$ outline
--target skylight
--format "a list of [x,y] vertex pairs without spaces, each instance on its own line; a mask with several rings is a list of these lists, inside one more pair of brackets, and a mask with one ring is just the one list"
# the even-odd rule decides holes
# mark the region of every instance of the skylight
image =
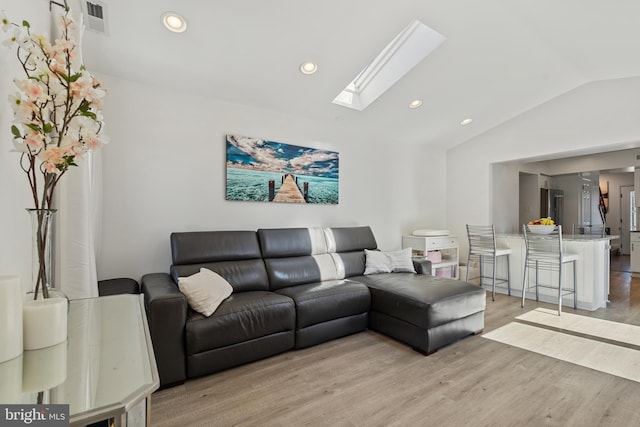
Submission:
[[332,102],[355,110],[362,111],[385,92],[394,84],[433,51],[444,41],[445,37],[418,20],[414,20],[389,43],[372,62],[363,69]]

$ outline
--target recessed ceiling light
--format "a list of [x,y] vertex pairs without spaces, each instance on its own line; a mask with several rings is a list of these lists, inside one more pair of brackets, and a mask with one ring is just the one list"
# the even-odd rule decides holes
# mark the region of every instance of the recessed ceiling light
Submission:
[[300,71],[304,74],[309,75],[314,74],[317,70],[317,66],[318,65],[313,62],[307,61],[309,62],[305,62],[300,65]]
[[186,20],[180,15],[174,12],[165,12],[162,18],[164,26],[169,30],[173,32],[180,33],[185,31],[187,27]]
[[419,99],[413,99],[409,104],[409,108],[411,109],[415,109],[420,107],[423,103],[423,101]]
[[473,119],[469,118],[465,118],[467,119],[462,120],[460,123],[461,126],[465,126],[471,123],[472,123]]

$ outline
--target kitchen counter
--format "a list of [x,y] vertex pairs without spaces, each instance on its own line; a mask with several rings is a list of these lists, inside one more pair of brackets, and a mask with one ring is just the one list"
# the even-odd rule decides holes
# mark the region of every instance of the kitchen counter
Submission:
[[[609,291],[610,255],[610,240],[620,238],[616,235],[602,237],[598,236],[565,234],[563,238],[563,247],[565,252],[580,255],[576,265],[577,300],[579,309],[594,310],[606,307]],[[512,295],[522,296],[524,265],[526,250],[523,234],[496,234],[496,242],[499,247],[509,248],[513,251],[509,258],[509,264]],[[557,303],[557,293],[550,289],[540,288],[540,300],[552,303]],[[557,283],[557,272],[540,271],[540,283]],[[572,269],[568,267],[563,275],[564,286],[572,286],[573,276]],[[499,277],[507,277],[506,263],[501,262],[497,264]],[[569,295],[562,304],[573,307],[573,296]],[[532,287],[527,293],[527,298],[535,298],[534,288]],[[535,269],[532,268],[528,283],[533,283],[534,279]],[[495,287],[497,292],[506,293],[506,286],[502,288]],[[489,268],[488,264],[485,268]]]
[[630,264],[632,276],[636,277],[640,277],[640,232],[636,231],[632,231],[630,234]]
[[[618,235],[608,235],[604,236],[575,234],[563,234],[563,242],[570,241],[607,241],[619,239],[621,237]],[[524,238],[523,234],[507,233],[500,234],[496,234],[496,238],[518,238],[522,239]]]

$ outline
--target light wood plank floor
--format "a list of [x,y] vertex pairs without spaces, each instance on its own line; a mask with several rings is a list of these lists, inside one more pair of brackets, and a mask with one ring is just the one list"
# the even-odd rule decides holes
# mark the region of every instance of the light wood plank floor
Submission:
[[[220,373],[189,381],[182,385],[157,392],[152,397],[151,417],[153,426],[533,426],[640,426],[640,383],[624,379],[489,340],[479,336],[472,336],[426,357],[391,339],[372,331],[367,331],[307,349],[287,353]],[[618,267],[611,275],[611,302],[608,308],[592,312],[565,308],[567,312],[640,325],[640,281]],[[536,307],[554,308],[552,305],[530,301],[521,310],[519,298],[497,295],[495,303],[488,296],[485,323],[487,332],[513,321],[515,317]]]

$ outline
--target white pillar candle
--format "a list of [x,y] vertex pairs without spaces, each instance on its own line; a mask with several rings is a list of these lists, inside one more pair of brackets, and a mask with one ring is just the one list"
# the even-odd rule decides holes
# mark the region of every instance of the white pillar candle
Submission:
[[0,363],[0,404],[18,404],[23,403],[22,379],[23,375],[23,356],[21,355],[5,362]]
[[19,277],[15,276],[0,276],[0,344],[0,363],[14,358],[18,356],[22,353],[23,345],[23,292]]
[[51,298],[25,301],[23,309],[23,332],[24,350],[34,350],[51,346],[65,341],[67,336],[67,309],[68,301],[64,298],[57,297]]
[[66,379],[67,371],[67,343],[66,341],[59,344],[38,350],[30,350],[23,353],[24,362],[22,380],[22,392],[36,392],[45,391],[63,383]]

